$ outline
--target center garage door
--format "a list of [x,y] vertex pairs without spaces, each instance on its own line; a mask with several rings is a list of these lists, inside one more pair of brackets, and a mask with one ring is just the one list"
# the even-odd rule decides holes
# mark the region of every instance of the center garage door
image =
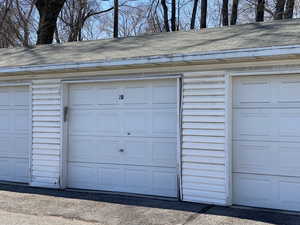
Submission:
[[17,87],[0,87],[0,181],[24,182],[28,182],[29,160],[29,102],[28,87],[24,86]]
[[73,84],[69,86],[69,105],[70,109],[69,132],[68,171],[68,187],[73,188],[101,190],[173,197],[177,197],[177,162],[176,158],[177,140],[177,83],[175,79],[161,80],[110,82],[79,84]]
[[249,77],[235,78],[233,88],[233,163],[234,203],[242,205],[300,211],[300,76],[273,76],[255,77]]

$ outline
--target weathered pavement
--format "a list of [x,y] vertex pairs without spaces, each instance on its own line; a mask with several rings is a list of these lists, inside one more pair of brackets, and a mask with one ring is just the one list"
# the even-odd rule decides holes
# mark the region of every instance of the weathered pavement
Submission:
[[264,225],[268,224],[281,225],[300,225],[300,215],[294,215],[271,212],[223,207],[181,202],[149,199],[150,198],[131,197],[105,194],[91,193],[72,192],[7,185],[0,185],[0,225],[102,225],[205,225]]

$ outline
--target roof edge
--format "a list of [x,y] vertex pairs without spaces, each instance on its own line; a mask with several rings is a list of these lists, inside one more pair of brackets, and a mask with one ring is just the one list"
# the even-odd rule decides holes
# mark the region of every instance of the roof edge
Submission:
[[152,56],[132,58],[127,58],[114,60],[108,61],[110,60],[91,62],[76,63],[56,64],[30,65],[26,66],[6,67],[0,67],[0,74],[35,72],[42,72],[62,70],[73,70],[88,69],[100,67],[109,67],[132,66],[137,65],[160,64],[180,62],[203,62],[211,60],[221,61],[224,60],[233,60],[246,58],[267,57],[277,56],[296,55],[300,55],[300,45],[290,45],[286,46],[278,46],[259,48],[238,49],[234,50],[216,51],[205,52],[189,54],[177,54],[156,56]]

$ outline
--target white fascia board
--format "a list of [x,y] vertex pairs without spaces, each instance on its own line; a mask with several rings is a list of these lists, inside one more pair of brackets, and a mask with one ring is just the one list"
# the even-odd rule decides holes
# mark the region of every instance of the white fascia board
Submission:
[[56,70],[66,70],[70,69],[75,70],[103,67],[130,66],[138,65],[157,64],[180,62],[200,62],[212,60],[220,61],[225,60],[230,60],[247,58],[264,57],[280,56],[291,55],[300,55],[300,45],[295,45],[291,46],[282,46],[259,48],[254,48],[234,50],[218,51],[214,51],[198,53],[188,54],[178,54],[158,56],[141,57],[124,59],[110,60],[95,62],[72,63],[62,64],[55,64],[33,65],[28,66],[6,67],[0,67],[0,73],[36,72]]

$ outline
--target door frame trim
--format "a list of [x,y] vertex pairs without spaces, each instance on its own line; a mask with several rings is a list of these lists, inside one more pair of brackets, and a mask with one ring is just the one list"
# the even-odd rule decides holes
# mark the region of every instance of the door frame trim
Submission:
[[181,132],[182,102],[182,74],[175,74],[164,76],[160,75],[146,76],[148,77],[141,76],[133,77],[135,76],[121,77],[116,78],[114,77],[109,78],[89,79],[78,79],[62,80],[61,91],[61,132],[62,136],[61,147],[60,173],[60,188],[65,189],[68,187],[67,182],[67,175],[68,177],[67,167],[68,153],[69,149],[68,138],[69,120],[64,121],[64,107],[68,107],[69,93],[69,85],[76,83],[80,84],[89,83],[117,82],[120,81],[135,81],[169,79],[176,79],[177,85],[177,108],[176,112],[177,116],[177,147],[176,151],[177,165],[177,199],[182,200],[182,179],[181,154],[182,136]]

